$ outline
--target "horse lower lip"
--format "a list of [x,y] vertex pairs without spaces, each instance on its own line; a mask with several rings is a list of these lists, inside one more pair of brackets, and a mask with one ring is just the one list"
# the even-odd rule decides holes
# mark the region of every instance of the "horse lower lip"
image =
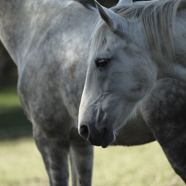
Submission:
[[102,143],[101,147],[102,145],[102,148],[105,148],[109,146],[109,144]]
[[102,146],[100,147],[104,148],[108,147],[110,143],[109,140],[103,138],[102,141],[100,141],[88,140],[90,144],[91,144],[95,146]]
[[91,141],[88,142],[91,144],[97,146],[102,146],[100,147],[105,148],[109,146],[109,144],[110,144],[115,140],[111,140],[103,139],[104,140],[100,143],[101,142],[96,142],[91,140]]
[[89,143],[95,146],[102,146],[100,147],[104,148],[108,147],[114,140],[115,142],[115,135],[111,130],[110,132],[105,130],[103,131],[101,132],[103,133],[98,133],[97,135],[93,135],[93,137],[91,134],[88,140]]
[[101,143],[102,148],[106,148],[107,147],[114,141],[115,141],[115,137],[116,139],[115,134],[113,134],[113,139],[108,141],[108,140],[105,139],[104,141],[104,137],[102,143],[102,145]]
[[101,146],[103,147],[101,148],[106,148],[109,144],[107,140],[105,138],[105,131],[103,135],[103,140]]

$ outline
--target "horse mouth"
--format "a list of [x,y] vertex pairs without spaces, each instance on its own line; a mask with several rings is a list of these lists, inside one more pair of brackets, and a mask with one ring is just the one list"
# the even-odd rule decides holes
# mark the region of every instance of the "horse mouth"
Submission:
[[93,123],[87,122],[81,122],[79,128],[78,127],[78,131],[80,135],[80,136],[87,140],[91,145],[99,146],[103,146],[101,147],[105,148],[111,144],[116,138],[113,130],[111,126],[110,128],[109,125],[108,125],[104,127],[95,127],[97,126]]
[[102,148],[107,148],[108,147],[110,143],[106,143],[103,141],[101,145]]
[[107,129],[105,128],[103,132],[103,137],[101,146],[103,147],[101,148],[105,148],[108,147],[111,142],[109,142],[111,141],[107,139],[107,134],[106,136],[107,132]]
[[108,147],[113,141],[115,141],[116,138],[114,133],[109,131],[106,128],[102,130],[99,134],[99,135],[94,136],[94,138],[93,138],[90,136],[88,140],[90,144],[97,146],[102,146],[100,147],[104,148]]

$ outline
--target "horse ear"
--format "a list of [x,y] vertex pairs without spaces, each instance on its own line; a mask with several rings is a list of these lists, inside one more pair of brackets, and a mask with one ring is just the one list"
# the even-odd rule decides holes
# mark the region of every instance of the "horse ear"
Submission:
[[95,3],[98,11],[101,17],[106,23],[114,33],[120,32],[122,27],[127,27],[127,21],[123,18],[121,17],[111,10],[106,8],[102,6],[95,0]]
[[124,5],[128,4],[132,4],[134,2],[131,0],[119,0],[118,4],[116,6]]

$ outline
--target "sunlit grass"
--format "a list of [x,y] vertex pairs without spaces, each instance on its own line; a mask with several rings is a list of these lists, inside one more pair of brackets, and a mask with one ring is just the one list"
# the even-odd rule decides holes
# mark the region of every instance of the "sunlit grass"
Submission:
[[13,141],[6,141],[0,142],[0,185],[3,186],[43,186],[48,185],[48,180],[44,167],[41,157],[32,139],[28,138],[23,138],[25,139],[21,139]]
[[[0,186],[49,186],[48,179],[41,156],[35,145],[33,138],[31,136],[23,137],[25,133],[31,133],[31,128],[23,127],[28,124],[26,118],[21,110],[20,102],[15,89],[11,89],[0,91],[0,138],[6,131],[11,138],[1,141],[0,142]],[[176,175],[167,160],[157,142],[154,142],[143,146],[129,147],[111,147],[104,149],[96,146],[95,151],[93,178],[93,186],[181,186],[185,185],[179,176]],[[18,108],[12,111],[11,107]]]
[[[110,147],[107,149],[96,148],[95,155],[95,168],[93,182],[93,186],[105,186],[103,185],[112,186],[125,186],[123,185],[132,186],[180,186],[184,185],[183,181],[175,174],[173,170],[170,166],[165,156],[162,151],[157,142],[153,142],[153,143],[142,146],[132,147]],[[101,179],[101,183],[99,182]]]
[[[123,185],[132,186],[180,186],[184,185],[181,179],[174,173],[157,143],[153,143],[148,145],[136,147],[129,148],[125,147],[109,147],[108,149],[104,149],[97,147],[95,149],[94,172],[93,175],[93,186],[125,186]],[[48,178],[40,155],[38,151],[32,138],[26,138],[13,141],[6,141],[0,142],[0,186],[48,186]]]

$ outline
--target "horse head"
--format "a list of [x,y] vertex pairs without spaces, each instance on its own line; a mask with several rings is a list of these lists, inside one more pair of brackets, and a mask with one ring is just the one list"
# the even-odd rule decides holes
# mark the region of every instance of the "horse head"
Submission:
[[149,55],[145,53],[143,45],[145,41],[143,41],[142,36],[133,37],[131,33],[128,21],[113,11],[102,6],[98,3],[96,3],[98,11],[100,15],[100,19],[94,31],[92,36],[89,57],[88,69],[79,112],[79,123],[78,127],[79,133],[82,137],[88,140],[91,144],[106,147],[115,140],[115,136],[118,130],[125,124],[129,117],[133,115],[138,105],[150,91],[157,76],[157,68],[153,64]]

